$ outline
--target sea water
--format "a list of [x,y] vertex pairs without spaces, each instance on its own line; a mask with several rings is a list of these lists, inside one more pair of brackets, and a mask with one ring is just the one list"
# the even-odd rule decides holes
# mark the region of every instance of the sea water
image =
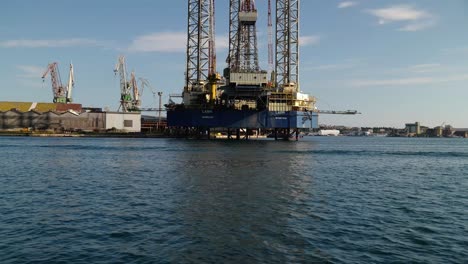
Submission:
[[438,139],[350,137],[305,137],[297,142],[263,140],[239,141],[216,140],[81,138],[54,138],[0,137],[0,263],[292,263],[468,263],[468,139]]

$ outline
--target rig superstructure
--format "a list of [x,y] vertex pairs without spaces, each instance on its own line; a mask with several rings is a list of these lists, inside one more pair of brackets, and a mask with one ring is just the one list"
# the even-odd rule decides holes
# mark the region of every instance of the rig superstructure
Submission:
[[[222,75],[216,72],[214,0],[188,0],[187,51],[186,79],[181,104],[171,103],[167,105],[167,116],[168,126],[179,131],[195,130],[198,134],[209,134],[210,129],[220,128],[227,129],[229,139],[232,131],[236,133],[238,139],[241,130],[269,129],[274,131],[275,139],[279,135],[288,138],[295,134],[297,139],[300,129],[318,128],[318,111],[315,106],[316,98],[301,91],[299,81],[299,0],[276,0],[276,16],[275,45],[273,45],[271,0],[268,1],[268,52],[269,72],[261,69],[259,65],[257,39],[257,25],[258,11],[254,0],[230,0],[229,9],[229,50],[225,68]],[[272,47],[276,47],[275,53]]]

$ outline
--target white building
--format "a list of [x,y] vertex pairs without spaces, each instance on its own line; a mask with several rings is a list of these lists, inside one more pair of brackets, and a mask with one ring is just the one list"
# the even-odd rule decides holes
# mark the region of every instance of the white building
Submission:
[[141,132],[141,114],[138,112],[106,112],[105,119],[105,129],[114,129],[123,131],[128,132]]
[[337,136],[341,133],[340,132],[339,130],[329,129],[331,130],[320,130],[319,133],[320,136]]

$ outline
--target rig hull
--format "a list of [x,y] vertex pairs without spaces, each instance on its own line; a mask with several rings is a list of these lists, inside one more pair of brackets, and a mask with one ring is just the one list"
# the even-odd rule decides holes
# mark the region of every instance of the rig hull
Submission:
[[264,110],[260,111],[250,110],[236,110],[232,109],[216,110],[184,109],[177,109],[167,111],[167,121],[169,127],[193,127],[216,128],[247,128],[251,129],[264,128],[272,128],[311,129],[318,128],[318,114],[314,112],[288,111],[274,111]]

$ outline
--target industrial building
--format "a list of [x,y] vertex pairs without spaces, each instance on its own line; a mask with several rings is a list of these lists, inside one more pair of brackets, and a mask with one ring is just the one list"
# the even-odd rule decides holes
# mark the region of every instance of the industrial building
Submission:
[[51,130],[60,132],[65,131],[90,131],[101,132],[110,130],[124,132],[141,132],[141,116],[139,112],[100,112],[82,111],[81,105],[77,104],[47,103],[17,102],[0,102],[0,130],[16,130],[20,129],[35,130]]

